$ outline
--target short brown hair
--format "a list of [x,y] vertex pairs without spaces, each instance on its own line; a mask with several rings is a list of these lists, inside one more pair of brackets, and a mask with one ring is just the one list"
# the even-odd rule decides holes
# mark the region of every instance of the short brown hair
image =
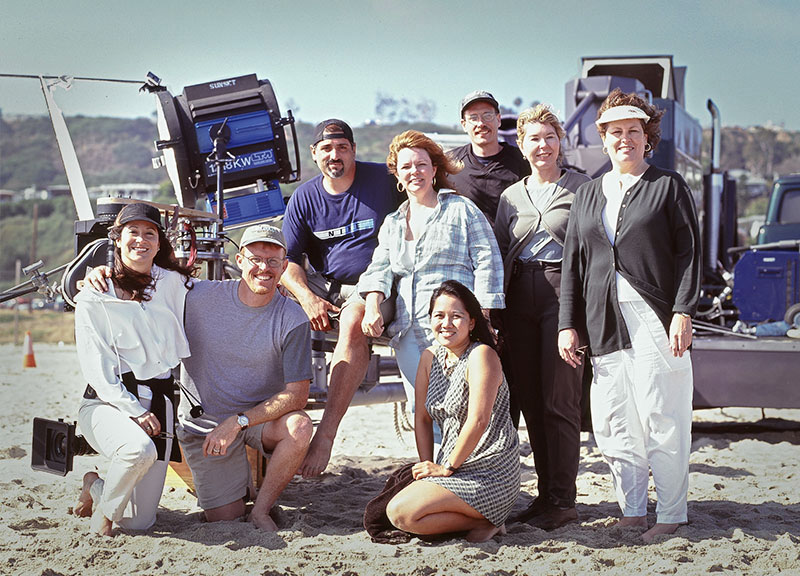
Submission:
[[[550,105],[544,104],[538,104],[521,112],[517,119],[517,145],[521,149],[527,125],[533,123],[539,123],[551,126],[555,131],[560,143],[562,142],[566,134],[560,121]],[[562,162],[563,158],[562,146],[560,144],[559,151],[558,160],[559,166]]]
[[404,148],[417,148],[425,150],[430,157],[435,170],[435,182],[433,187],[437,192],[443,188],[453,188],[447,176],[458,172],[463,168],[445,154],[441,146],[421,132],[414,130],[408,130],[394,137],[390,145],[386,162],[389,170],[393,175],[397,176],[397,155]]
[[[645,112],[649,117],[649,121],[640,120],[642,124],[644,132],[651,147],[650,155],[655,151],[658,144],[661,138],[660,121],[665,112],[650,103],[635,93],[624,93],[618,87],[609,94],[600,107],[597,114],[598,120],[603,113],[610,108],[621,106],[634,106]],[[607,125],[602,123],[597,129],[602,139],[605,136]]]

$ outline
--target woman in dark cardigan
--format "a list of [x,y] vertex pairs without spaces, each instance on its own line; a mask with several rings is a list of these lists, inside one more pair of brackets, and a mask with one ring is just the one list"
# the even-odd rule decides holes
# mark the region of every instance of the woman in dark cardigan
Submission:
[[638,96],[614,90],[601,106],[596,124],[612,166],[611,171],[578,189],[568,225],[561,289],[559,352],[569,365],[581,364],[580,335],[588,334],[594,377],[591,390],[592,419],[596,444],[609,464],[623,517],[618,525],[647,528],[647,491],[650,470],[653,476],[657,495],[656,524],[642,535],[647,543],[657,535],[672,533],[687,520],[688,466],[691,439],[692,367],[688,349],[692,339],[691,316],[696,311],[700,280],[700,243],[697,220],[691,192],[680,174],[648,165],[645,159],[658,145],[662,112]]

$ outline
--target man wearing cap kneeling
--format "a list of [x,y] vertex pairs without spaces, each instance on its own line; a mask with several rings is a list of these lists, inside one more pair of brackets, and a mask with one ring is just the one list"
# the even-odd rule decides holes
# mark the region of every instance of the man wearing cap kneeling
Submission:
[[[366,372],[369,359],[368,341],[361,329],[365,303],[356,290],[358,279],[370,262],[377,243],[377,235],[384,218],[398,207],[402,199],[396,188],[396,181],[388,172],[386,165],[356,161],[356,146],[350,126],[337,118],[320,122],[316,129],[311,154],[321,173],[299,187],[290,198],[282,227],[287,241],[288,266],[281,282],[297,299],[308,316],[313,331],[331,331],[331,316],[339,316],[339,335],[333,354],[325,411],[299,472],[305,477],[317,476],[323,472],[328,463],[338,426]],[[389,299],[386,303],[384,318],[392,317],[389,308],[394,304]]]
[[498,141],[498,132],[501,121],[498,101],[488,91],[478,90],[466,95],[461,102],[461,125],[470,138],[470,143],[450,151],[450,156],[464,164],[464,169],[456,174],[450,175],[450,179],[459,194],[472,200],[481,210],[493,226],[500,196],[506,188],[530,173],[530,166],[517,147]]
[[[274,532],[278,528],[268,513],[297,470],[307,452],[313,429],[310,418],[302,411],[307,402],[311,376],[310,333],[308,319],[299,304],[279,293],[277,286],[287,266],[285,240],[279,228],[263,224],[246,228],[235,260],[242,272],[241,280],[215,281],[196,281],[185,297],[184,327],[191,355],[181,362],[181,399],[178,411],[177,435],[191,471],[199,502],[208,521],[233,520],[245,516],[245,500],[251,480],[245,444],[264,453],[271,452],[265,475],[249,519],[261,529]],[[97,289],[104,286],[111,269],[101,265],[87,275],[86,280]]]
[[[179,414],[178,437],[192,473],[199,503],[208,521],[231,520],[244,516],[247,490],[250,484],[250,469],[244,445],[271,453],[264,478],[249,519],[261,529],[275,531],[277,526],[269,515],[270,510],[301,464],[308,448],[313,429],[310,418],[302,411],[307,402],[311,372],[309,321],[300,306],[276,290],[287,265],[285,243],[280,229],[263,224],[246,228],[235,260],[242,272],[241,280],[197,282],[186,298],[185,328],[192,355],[183,362],[182,377],[183,386]],[[197,404],[201,405],[204,414],[197,416]]]

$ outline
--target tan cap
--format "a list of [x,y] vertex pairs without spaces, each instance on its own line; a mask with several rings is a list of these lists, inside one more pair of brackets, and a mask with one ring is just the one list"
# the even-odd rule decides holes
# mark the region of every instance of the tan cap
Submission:
[[273,226],[265,224],[259,224],[247,228],[242,236],[240,244],[240,249],[248,245],[257,242],[265,242],[274,244],[286,249],[286,244],[281,230]]

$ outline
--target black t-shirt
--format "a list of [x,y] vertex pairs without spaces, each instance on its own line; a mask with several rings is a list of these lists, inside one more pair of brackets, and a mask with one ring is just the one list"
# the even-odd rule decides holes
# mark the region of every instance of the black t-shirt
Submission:
[[464,164],[464,169],[460,172],[449,177],[457,193],[472,200],[484,214],[493,227],[500,196],[507,187],[531,173],[530,166],[523,156],[519,149],[501,141],[501,151],[497,154],[490,157],[478,157],[472,150],[471,144],[464,145],[449,152],[451,157],[460,161]]

